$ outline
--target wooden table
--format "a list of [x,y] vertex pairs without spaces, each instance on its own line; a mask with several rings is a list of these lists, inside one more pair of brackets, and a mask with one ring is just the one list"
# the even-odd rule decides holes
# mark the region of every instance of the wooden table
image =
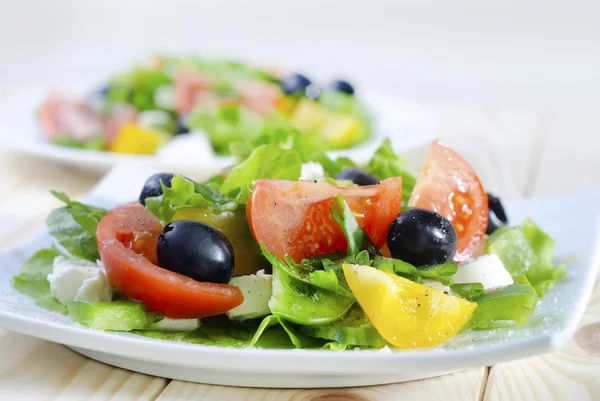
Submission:
[[[172,381],[130,372],[87,359],[62,346],[18,334],[0,330],[0,400],[192,400],[332,400],[487,400],[600,400],[600,290],[598,286],[573,341],[561,351],[539,357],[475,369],[431,379],[399,384],[356,389],[314,390],[275,390],[232,388]],[[439,135],[463,154],[477,170],[486,188],[505,197],[526,197],[567,192],[591,186],[600,186],[600,105],[580,107],[517,105],[461,105],[433,104],[429,107],[440,120]],[[42,160],[9,153],[0,149],[0,247],[7,247],[20,241],[40,229],[49,210],[57,205],[47,191],[52,188],[64,191],[74,196],[81,196],[93,186],[98,177],[86,175],[72,168],[49,163]],[[409,154],[410,165],[418,166],[422,151]]]

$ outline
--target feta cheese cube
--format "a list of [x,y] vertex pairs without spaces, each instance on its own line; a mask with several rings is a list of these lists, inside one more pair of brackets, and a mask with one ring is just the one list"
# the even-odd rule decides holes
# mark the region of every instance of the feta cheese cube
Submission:
[[483,255],[458,267],[457,273],[451,277],[454,282],[458,284],[463,283],[479,282],[483,284],[484,290],[488,290],[513,284],[514,282],[511,275],[506,269],[498,256],[494,254]]
[[76,301],[94,302],[103,301],[110,301],[112,297],[112,290],[110,286],[103,267],[101,264],[73,258],[67,258],[63,256],[57,256],[53,263],[53,271],[48,275],[47,280],[49,281],[51,293],[59,302],[64,303]]
[[323,179],[325,176],[325,172],[323,167],[320,163],[314,162],[308,162],[302,164],[301,169],[300,180],[310,180]]
[[270,314],[270,310],[268,304],[272,294],[272,275],[262,273],[262,274],[240,276],[232,278],[229,284],[238,287],[241,291],[244,297],[244,302],[237,307],[227,312],[228,317],[233,320],[246,320],[266,316]]

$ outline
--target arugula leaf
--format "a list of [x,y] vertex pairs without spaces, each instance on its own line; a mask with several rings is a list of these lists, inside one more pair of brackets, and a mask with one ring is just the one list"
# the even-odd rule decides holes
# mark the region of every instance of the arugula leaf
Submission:
[[373,258],[373,267],[376,267],[377,269],[385,271],[389,273],[395,274],[409,278],[413,276],[419,275],[419,270],[415,267],[408,263],[398,259],[386,258],[381,256]]
[[233,211],[237,209],[238,205],[234,198],[228,197],[219,191],[214,183],[210,181],[205,183],[196,183],[178,175],[173,177],[170,188],[161,182],[163,192],[160,196],[146,198],[145,202],[147,209],[151,211],[158,219],[166,223],[170,222],[178,211],[187,208],[209,208],[213,213],[218,214],[228,211]]
[[485,254],[496,254],[510,273],[515,282],[532,286],[538,296],[542,297],[548,289],[552,287],[555,281],[565,275],[566,270],[565,266],[554,267],[552,260],[554,249],[554,240],[532,221],[527,219],[518,227],[501,227],[490,236],[486,244]]
[[396,154],[393,150],[390,139],[385,139],[381,146],[375,153],[365,169],[379,180],[381,180],[392,177],[402,177],[402,197],[406,202],[410,197],[416,182],[416,177],[407,171],[407,165],[405,160]]
[[445,263],[440,265],[436,265],[425,267],[419,268],[419,275],[424,278],[438,278],[442,276],[450,277],[456,273],[458,268],[458,265],[452,262],[448,262],[450,263]]
[[39,250],[27,260],[18,275],[14,276],[12,283],[14,288],[18,291],[28,296],[34,300],[38,306],[49,310],[58,312],[64,314],[68,313],[66,307],[60,303],[52,296],[47,276],[52,272],[54,259],[62,254],[54,247],[50,247],[52,248]]
[[82,203],[70,200],[65,194],[53,191],[52,194],[60,200],[66,203],[66,206],[53,210],[45,221],[50,235],[54,237],[58,242],[62,246],[72,255],[90,261],[96,261],[99,257],[96,241],[96,231],[99,221],[107,214],[106,210],[86,205]]
[[[316,266],[309,261],[298,264],[288,257],[283,260],[268,251],[264,243],[261,243],[261,250],[266,259],[272,264],[273,268],[284,272],[294,279],[319,288],[323,290],[329,290],[334,292],[338,295],[353,299],[354,297],[348,286],[341,265],[345,263],[345,259],[341,260],[334,266],[331,261],[323,258],[322,266]],[[324,266],[324,270],[319,269]],[[334,273],[329,273],[330,270]]]
[[482,283],[469,283],[453,284],[449,286],[452,292],[459,296],[469,300],[472,300],[484,294],[484,287]]

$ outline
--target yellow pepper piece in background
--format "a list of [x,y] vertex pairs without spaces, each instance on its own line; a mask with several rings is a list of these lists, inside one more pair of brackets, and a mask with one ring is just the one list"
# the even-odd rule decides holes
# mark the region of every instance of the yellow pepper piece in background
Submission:
[[355,116],[348,114],[334,112],[330,111],[315,101],[308,99],[303,99],[298,104],[292,116],[292,121],[298,128],[306,130],[316,129],[320,131],[324,139],[328,141],[333,147],[338,148],[345,147],[357,141],[360,135],[361,123]]
[[360,121],[355,117],[348,115],[335,114],[330,116],[322,127],[322,133],[323,137],[336,147],[343,147],[355,142],[359,138],[360,132]]
[[299,102],[292,116],[292,121],[299,129],[315,129],[319,128],[326,123],[328,115],[327,111],[316,102],[309,99],[301,99]]
[[477,304],[395,275],[389,274],[369,266],[351,265],[343,265],[344,273],[350,288],[372,323],[385,340],[395,346],[403,349],[428,347],[437,345],[456,335],[472,316]]
[[125,124],[119,131],[115,139],[110,147],[110,151],[118,153],[137,154],[154,154],[161,145],[168,141],[169,137],[167,134],[158,131],[147,129],[135,124]]
[[276,107],[278,111],[282,114],[287,117],[291,117],[294,113],[294,110],[296,106],[296,102],[294,98],[290,96],[282,95],[277,101]]

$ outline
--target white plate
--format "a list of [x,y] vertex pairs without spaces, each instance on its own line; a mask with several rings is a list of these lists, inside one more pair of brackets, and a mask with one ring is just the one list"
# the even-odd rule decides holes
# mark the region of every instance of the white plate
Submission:
[[[179,157],[169,154],[167,159],[154,155],[129,155],[98,151],[76,149],[58,146],[48,143],[42,138],[34,113],[52,88],[42,87],[25,88],[0,99],[0,144],[15,150],[69,164],[92,171],[106,171],[119,162],[133,161],[147,165],[166,168],[176,171],[200,171],[206,169],[213,170],[217,167],[224,167],[231,164],[231,158],[216,155],[211,151],[203,150],[195,154],[187,152]],[[342,154],[360,160],[370,157],[385,137],[392,138],[396,152],[405,152],[426,144],[434,138],[436,127],[435,119],[425,110],[415,103],[408,100],[372,92],[360,93],[374,117],[373,138],[353,149],[332,153],[336,155]],[[95,86],[89,84],[85,85],[65,84],[65,91],[75,93],[84,93]]]
[[[510,201],[506,204],[513,223],[530,216],[555,238],[557,259],[568,260],[568,279],[561,282],[539,302],[533,323],[527,327],[513,330],[486,331],[457,336],[439,347],[409,351],[342,351],[230,349],[151,339],[124,333],[109,333],[90,330],[73,322],[67,317],[40,309],[28,298],[15,292],[10,285],[11,277],[18,272],[26,258],[38,249],[51,244],[51,238],[45,232],[19,247],[0,254],[0,327],[66,345],[85,355],[103,362],[152,375],[197,382],[225,385],[259,387],[332,387],[372,385],[413,380],[545,353],[562,347],[573,334],[587,304],[597,272],[599,263],[600,191],[592,190],[563,197]],[[112,170],[88,196],[87,201],[99,206],[110,207],[136,197],[146,177],[154,171],[129,164]]]

